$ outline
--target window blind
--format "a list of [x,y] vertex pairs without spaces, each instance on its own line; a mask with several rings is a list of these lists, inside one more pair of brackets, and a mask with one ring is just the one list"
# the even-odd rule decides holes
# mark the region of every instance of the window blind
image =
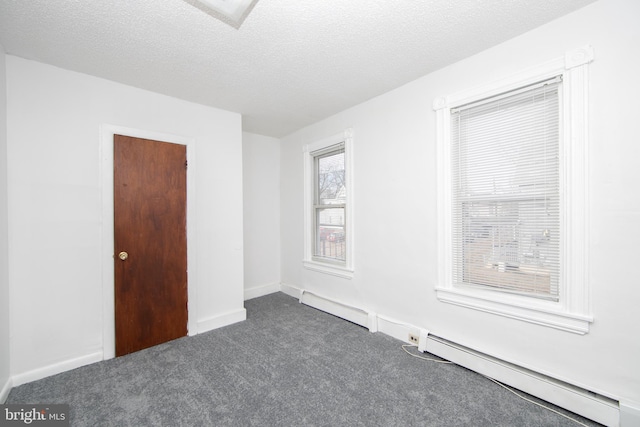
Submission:
[[455,285],[466,285],[556,300],[559,295],[560,249],[560,192],[559,149],[560,140],[559,117],[559,88],[562,83],[559,77],[451,110],[453,280]]

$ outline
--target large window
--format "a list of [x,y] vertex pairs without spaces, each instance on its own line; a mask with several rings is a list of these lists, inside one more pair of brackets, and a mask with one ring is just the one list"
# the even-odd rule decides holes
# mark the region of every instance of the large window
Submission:
[[455,285],[466,285],[558,301],[559,260],[560,252],[559,124],[559,100],[560,78],[554,78],[540,83],[459,107],[451,110],[452,247],[453,251],[453,280]]
[[438,216],[439,274],[436,290],[441,301],[581,334],[587,333],[591,319],[587,275],[588,245],[588,65],[594,57],[590,47],[584,47],[548,63],[504,80],[434,100],[437,115],[438,163]]
[[347,129],[344,133],[304,146],[305,181],[305,249],[304,266],[310,269],[351,279],[353,271],[352,263],[353,241],[353,215],[352,190],[353,173],[351,165],[352,157],[352,131]]

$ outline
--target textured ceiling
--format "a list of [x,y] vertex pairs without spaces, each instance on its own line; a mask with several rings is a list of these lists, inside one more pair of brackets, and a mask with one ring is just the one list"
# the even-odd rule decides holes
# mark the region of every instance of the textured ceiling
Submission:
[[259,0],[239,28],[234,28],[186,0],[0,0],[0,40],[7,53],[242,114],[244,131],[280,137],[543,24],[594,1],[590,0]]

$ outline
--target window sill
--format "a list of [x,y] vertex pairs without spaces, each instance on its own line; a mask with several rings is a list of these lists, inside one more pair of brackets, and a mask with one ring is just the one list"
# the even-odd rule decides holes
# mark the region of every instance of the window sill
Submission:
[[515,297],[498,294],[488,291],[464,290],[436,287],[437,296],[440,301],[499,315],[505,317],[566,331],[582,335],[588,333],[590,324],[594,319],[589,316],[565,312],[555,303],[544,301],[532,301],[528,298],[524,297],[529,303],[524,302],[522,297]]
[[303,260],[303,266],[307,269],[348,279],[353,279],[354,270],[347,268],[343,266],[335,265],[328,264],[310,260]]

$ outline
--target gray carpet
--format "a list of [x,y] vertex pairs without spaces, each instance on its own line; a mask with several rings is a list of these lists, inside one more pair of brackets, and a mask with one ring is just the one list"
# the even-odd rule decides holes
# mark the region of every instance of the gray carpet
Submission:
[[[523,400],[478,374],[456,365],[427,362],[410,356],[402,351],[401,342],[380,333],[373,334],[361,327],[298,303],[296,299],[279,293],[246,301],[247,321],[193,337],[183,338],[126,356],[87,366],[17,387],[11,391],[7,403],[70,403],[72,426],[467,426],[578,426],[571,421]],[[571,413],[575,418],[588,425],[598,425]]]

